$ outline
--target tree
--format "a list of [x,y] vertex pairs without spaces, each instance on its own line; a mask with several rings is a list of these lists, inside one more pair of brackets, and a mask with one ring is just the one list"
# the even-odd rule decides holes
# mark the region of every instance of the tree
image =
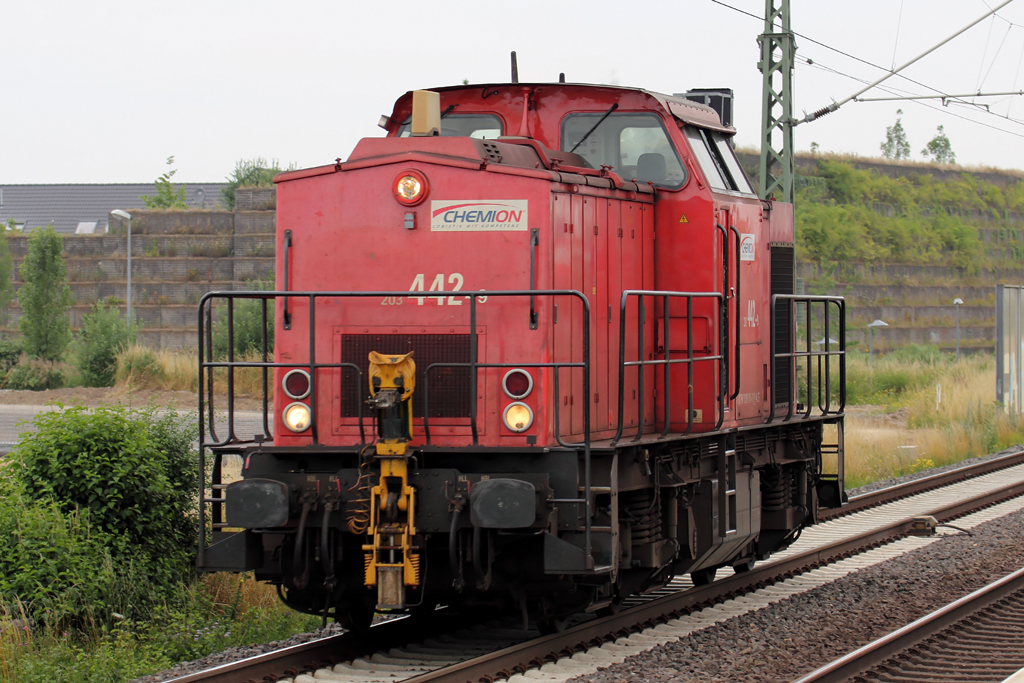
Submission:
[[19,271],[24,283],[18,291],[18,300],[22,311],[19,327],[24,338],[24,350],[29,356],[49,361],[58,361],[71,340],[71,333],[68,311],[72,303],[72,295],[68,285],[66,268],[63,257],[63,244],[61,236],[56,233],[51,225],[44,229],[32,230],[28,240],[28,251]]
[[5,323],[7,314],[6,310],[13,297],[12,275],[14,268],[13,259],[9,249],[8,234],[17,232],[13,219],[9,219],[5,233],[0,236],[0,323]]
[[930,158],[937,163],[945,163],[952,164],[956,162],[956,156],[951,147],[950,141],[944,132],[944,127],[939,125],[935,136],[920,153],[926,158]]
[[880,146],[882,153],[885,158],[899,161],[909,159],[911,154],[911,147],[902,124],[902,109],[896,111],[898,116],[896,123],[886,129],[886,140]]
[[186,196],[186,191],[184,186],[175,187],[170,180],[177,171],[173,168],[174,156],[169,156],[166,162],[170,169],[155,180],[156,196],[145,196],[141,197],[147,209],[187,209]]
[[[273,160],[269,162],[265,159],[259,157],[248,160],[239,160],[232,174],[227,177],[227,184],[222,190],[222,196],[228,210],[234,211],[236,190],[240,187],[273,187],[273,177],[282,171],[277,160]],[[290,166],[289,171],[294,167]]]

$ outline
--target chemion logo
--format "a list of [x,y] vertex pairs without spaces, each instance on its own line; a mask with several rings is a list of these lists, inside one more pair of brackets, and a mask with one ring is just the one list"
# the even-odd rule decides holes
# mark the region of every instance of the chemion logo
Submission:
[[528,200],[448,200],[431,202],[431,230],[443,232],[480,231],[526,231],[528,226]]

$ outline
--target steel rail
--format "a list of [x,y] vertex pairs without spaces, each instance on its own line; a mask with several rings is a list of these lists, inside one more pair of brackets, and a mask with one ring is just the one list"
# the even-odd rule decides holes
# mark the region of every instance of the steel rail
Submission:
[[1024,568],[1022,568],[907,625],[848,654],[822,667],[799,679],[794,683],[842,683],[884,662],[893,656],[981,611],[998,601],[1024,588]]
[[438,612],[430,615],[415,615],[381,622],[371,627],[366,635],[348,632],[264,653],[168,680],[164,683],[245,683],[251,681],[263,681],[270,672],[279,677],[285,673],[296,675],[305,670],[311,670],[395,647],[396,643],[412,642],[422,638],[424,634],[473,624],[472,617]]
[[[711,605],[817,567],[899,539],[911,529],[914,518],[908,517],[890,525],[755,568],[711,584],[655,599],[611,616],[594,620],[569,629],[562,633],[545,636],[447,667],[405,679],[403,683],[467,683],[488,682],[508,677],[589,648],[671,620],[705,605]],[[1002,487],[970,499],[938,507],[922,513],[946,521],[1015,496],[1024,495],[1024,482]]]

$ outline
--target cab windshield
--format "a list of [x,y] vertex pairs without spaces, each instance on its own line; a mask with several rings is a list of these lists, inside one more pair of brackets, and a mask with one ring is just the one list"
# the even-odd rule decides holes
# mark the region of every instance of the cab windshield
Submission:
[[561,151],[572,151],[584,157],[592,168],[598,168],[605,164],[625,178],[652,183],[656,186],[673,189],[682,187],[687,178],[683,165],[664,128],[660,117],[651,113],[612,113],[597,112],[569,114],[563,121],[561,135]]

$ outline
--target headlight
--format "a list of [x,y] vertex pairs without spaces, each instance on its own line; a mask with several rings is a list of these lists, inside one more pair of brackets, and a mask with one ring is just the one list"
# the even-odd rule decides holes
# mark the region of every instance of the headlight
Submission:
[[417,171],[406,170],[396,178],[393,188],[394,195],[399,202],[407,206],[413,206],[420,203],[425,197],[427,193],[427,182],[425,176]]
[[291,398],[296,400],[303,399],[310,393],[310,377],[307,371],[300,369],[294,369],[287,372],[284,377],[282,383],[282,387],[286,395]]
[[518,400],[524,398],[529,395],[533,387],[533,380],[531,375],[523,369],[514,369],[507,372],[503,379],[502,383],[503,389],[510,398]]
[[311,416],[309,407],[305,403],[295,402],[286,407],[283,414],[283,420],[285,425],[290,431],[298,433],[304,431],[309,428],[311,421]]
[[513,432],[523,432],[531,427],[533,420],[533,413],[529,406],[521,402],[515,402],[510,404],[504,409],[503,416],[503,420],[506,427]]

